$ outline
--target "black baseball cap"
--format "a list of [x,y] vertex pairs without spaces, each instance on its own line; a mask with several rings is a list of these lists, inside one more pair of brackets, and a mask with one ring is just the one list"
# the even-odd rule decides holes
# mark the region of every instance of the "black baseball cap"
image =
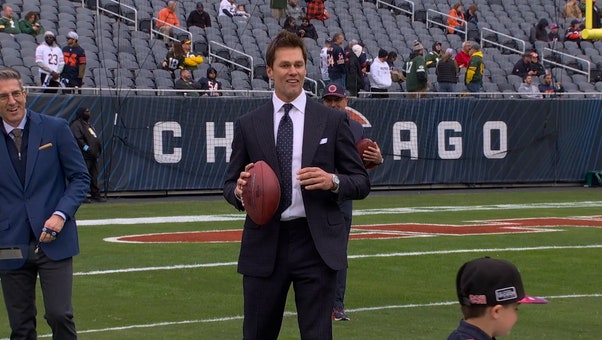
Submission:
[[331,84],[326,87],[326,88],[322,97],[323,98],[331,96],[342,98],[348,97],[347,96],[345,92],[345,89],[335,84]]
[[458,272],[456,279],[456,285],[458,298],[461,305],[468,306],[479,305],[484,306],[505,305],[513,303],[530,304],[544,304],[548,302],[545,298],[528,296],[525,293],[521,277],[518,268],[511,263],[505,260],[484,257],[482,258],[474,259],[462,265]]

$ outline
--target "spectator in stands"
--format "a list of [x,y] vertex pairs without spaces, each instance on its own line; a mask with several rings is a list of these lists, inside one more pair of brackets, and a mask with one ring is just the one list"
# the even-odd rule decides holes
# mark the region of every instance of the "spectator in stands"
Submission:
[[78,44],[78,36],[76,32],[71,31],[66,35],[67,45],[63,47],[62,52],[65,64],[61,74],[61,82],[68,88],[81,88],[83,84],[83,79],[85,75],[86,67],[86,57],[84,49]]
[[460,68],[464,68],[468,67],[468,64],[470,60],[470,56],[469,52],[472,44],[470,41],[465,41],[462,46],[462,48],[455,57],[456,62]]
[[285,19],[287,16],[286,12],[287,4],[287,0],[270,0],[270,5],[272,17],[276,19],[279,25],[281,23],[281,19]]
[[[581,35],[582,25],[581,21],[577,19],[573,19],[570,24],[569,28],[567,28],[565,35],[565,41],[575,41],[580,47]],[[568,51],[571,52],[575,52],[573,51]]]
[[426,58],[425,56],[426,66],[428,68],[435,68],[438,62],[441,57],[442,51],[442,46],[441,42],[436,41],[438,42],[433,43],[431,51],[427,53]]
[[553,78],[551,73],[546,73],[543,78],[543,81],[539,84],[538,88],[541,94],[542,93],[544,98],[552,98],[561,97],[561,93],[566,92],[561,83],[557,81],[556,83],[553,82]]
[[364,72],[359,61],[359,57],[361,54],[363,49],[361,45],[357,44],[352,47],[352,52],[348,55],[346,63],[346,80],[347,90],[351,96],[356,97],[358,96],[360,90],[364,88],[363,80]]
[[221,0],[219,7],[218,16],[224,16],[233,17],[235,13],[236,9],[235,0]]
[[325,40],[324,44],[320,52],[320,69],[322,77],[322,80],[327,83],[329,83],[330,77],[329,79],[328,68],[328,55],[331,48],[332,39],[328,36]]
[[306,18],[308,17],[302,17],[301,19],[301,23],[302,24],[297,27],[297,33],[300,37],[305,38],[309,38],[313,39],[317,41],[318,37],[318,35],[316,29],[314,25],[310,23],[309,19]]
[[565,4],[563,8],[562,13],[563,18],[567,19],[568,18],[572,18],[581,19],[583,16],[582,12],[580,8],[577,0],[568,0],[566,4]]
[[296,20],[292,17],[287,17],[284,23],[283,28],[283,29],[295,34],[297,34],[297,29]]
[[251,16],[250,13],[246,12],[246,10],[245,5],[241,4],[237,4],[239,5],[236,5],[236,9],[234,15],[236,17],[241,17],[244,19],[246,19],[250,17]]
[[448,48],[445,52],[442,57],[439,61],[436,66],[436,71],[438,87],[438,92],[447,92],[451,93],[456,92],[456,86],[458,81],[459,73],[459,68],[456,62],[453,57],[454,50],[452,48]]
[[[406,86],[407,92],[418,93],[423,93],[428,91],[428,80],[425,60],[423,56],[424,52],[424,46],[418,41],[414,41],[413,46],[413,51],[407,60],[405,67],[404,67],[406,79]],[[415,98],[419,98],[421,95],[409,96]]]
[[378,53],[378,57],[373,60],[370,67],[370,90],[372,98],[387,98],[390,96],[387,93],[389,88],[392,84],[392,81],[390,69],[388,63],[387,64],[388,50],[380,49]]
[[518,92],[521,93],[521,97],[524,98],[543,98],[538,88],[538,87],[533,84],[532,83],[532,76],[530,75],[526,75],[523,77],[523,81],[521,84],[518,89]]
[[180,68],[188,70],[193,71],[198,69],[198,65],[202,64],[204,60],[202,56],[194,54],[191,50],[191,42],[189,39],[185,39],[180,43],[182,43],[182,47],[184,55],[184,61]]
[[531,61],[528,66],[530,72],[532,76],[537,77],[538,77],[545,74],[545,70],[542,64],[539,62],[538,53],[534,51],[529,52],[529,53],[531,57]]
[[465,84],[469,92],[473,93],[482,92],[483,86],[484,65],[483,58],[483,54],[481,50],[481,46],[477,43],[473,43],[469,52],[471,56],[467,70],[465,74]]
[[475,25],[478,26],[478,18],[476,13],[478,8],[476,4],[474,4],[474,3],[470,5],[466,11],[465,15],[465,19],[466,21]]
[[161,64],[162,68],[170,72],[172,79],[175,79],[175,71],[179,69],[184,69],[184,63],[185,53],[181,42],[174,42],[172,46],[169,50]]
[[0,32],[12,34],[17,34],[21,33],[18,20],[16,16],[14,16],[14,12],[12,7],[6,4],[5,4],[2,11],[2,15],[0,18]]
[[192,90],[189,92],[178,92],[179,95],[188,96],[200,96],[199,90],[201,90],[201,85],[193,81],[192,76],[192,72],[186,69],[182,69],[180,73],[180,79],[176,80],[174,88],[181,90]]
[[217,71],[214,67],[209,67],[207,71],[207,76],[201,79],[199,82],[202,90],[207,91],[202,93],[202,96],[220,96],[224,95],[219,91],[222,90],[222,83],[217,80]]
[[[36,63],[39,68],[41,86],[56,88],[61,87],[60,76],[64,67],[64,60],[62,50],[56,43],[56,39],[52,31],[46,31],[44,37],[44,42],[38,45],[35,52],[35,57]],[[55,93],[59,90],[53,90],[45,89],[44,93]]]
[[527,52],[523,54],[522,58],[515,63],[514,68],[513,66],[512,74],[516,75],[522,78],[526,75],[536,75],[536,71],[532,70],[530,67],[532,57],[530,52]]
[[390,51],[387,57],[387,63],[389,66],[391,74],[391,78],[393,83],[397,83],[400,87],[400,90],[404,91],[403,90],[402,82],[406,81],[405,80],[405,77],[402,72],[402,71],[399,70],[395,64],[398,58],[398,54],[394,51]]
[[186,22],[188,29],[193,26],[199,27],[203,29],[208,28],[206,27],[211,27],[211,19],[208,12],[204,11],[204,6],[202,2],[197,2],[195,10],[190,12]]
[[328,13],[325,8],[324,0],[308,0],[306,15],[309,20],[314,19],[319,20],[323,22],[328,19],[329,19],[330,15]]
[[562,41],[562,37],[559,34],[559,26],[556,24],[554,23],[550,25],[550,31],[548,34],[548,42],[552,44],[557,41]]
[[464,16],[462,4],[458,2],[453,5],[448,14],[447,21],[448,27],[447,25],[447,30],[448,34],[458,34],[463,40],[465,35]]
[[177,5],[176,1],[168,1],[167,6],[161,9],[158,13],[156,24],[156,26],[161,34],[164,42],[167,46],[171,40],[170,37],[173,37],[173,26],[180,26],[180,23],[176,13],[176,9]]
[[544,18],[541,18],[538,23],[532,27],[531,26],[529,40],[530,44],[534,44],[536,40],[537,41],[549,42],[549,40],[548,33],[546,29],[549,25],[548,21]]
[[346,78],[345,55],[342,46],[345,38],[343,33],[338,32],[334,34],[331,48],[328,53],[328,57],[329,61],[328,70],[330,82],[336,84],[342,88],[346,88]]
[[301,20],[305,16],[303,12],[303,8],[302,7],[298,5],[298,0],[289,0],[287,5],[286,12],[287,16],[295,18],[297,20]]
[[39,21],[39,13],[34,11],[29,11],[19,22],[19,28],[21,32],[35,36],[43,34],[45,30]]

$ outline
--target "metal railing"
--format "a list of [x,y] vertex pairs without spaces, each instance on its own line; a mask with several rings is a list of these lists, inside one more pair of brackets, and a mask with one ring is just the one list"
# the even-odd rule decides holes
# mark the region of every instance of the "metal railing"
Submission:
[[[248,54],[239,51],[221,43],[214,41],[209,41],[208,46],[208,52],[209,62],[213,62],[213,58],[218,59],[231,64],[242,69],[249,71],[251,79],[254,79],[254,60],[252,56]],[[232,58],[232,53],[236,54],[245,58],[249,60],[249,66],[243,65],[234,61],[234,58]],[[227,58],[219,55],[218,52],[212,52],[216,50],[216,47],[212,47],[215,46],[222,48],[220,51],[224,49],[228,50],[231,57]]]
[[[101,12],[106,15],[112,15],[118,18],[123,21],[133,24],[135,32],[138,30],[138,11],[134,7],[124,4],[119,1],[113,0],[106,0],[118,7],[118,12],[115,12],[109,9],[102,7],[99,0],[97,0],[96,7],[97,15],[101,13]],[[123,14],[126,11],[123,11],[124,8],[130,10],[133,14],[134,18],[131,18]],[[82,6],[84,6],[84,1],[82,1]]]
[[[544,53],[542,53],[542,64],[548,63],[565,69],[570,70],[576,73],[580,73],[586,75],[588,83],[591,81],[591,63],[589,60],[582,58],[556,50],[551,49],[547,47],[543,49]],[[560,63],[556,61],[552,58],[546,58],[546,52],[550,52],[549,56],[552,55],[559,55],[564,58],[568,58],[586,65],[587,70],[583,70],[570,66],[565,63],[565,64]]]
[[[526,44],[524,40],[493,30],[486,28],[481,28],[480,36],[481,42],[480,42],[482,46],[485,46],[485,42],[498,47],[503,50],[507,50],[519,54],[524,54],[526,50]],[[500,36],[506,38],[511,41],[514,41],[519,49],[514,48],[510,46],[503,45],[503,43],[500,43],[498,37]],[[496,35],[496,41],[488,39],[486,36],[491,36],[491,34]]]
[[[426,13],[426,24],[428,28],[434,26],[443,27],[447,34],[447,28],[453,28],[455,32],[461,32],[464,36],[464,41],[466,41],[468,37],[468,21],[459,19],[457,20],[462,22],[463,30],[456,27],[452,27],[447,24],[447,18],[452,18],[456,19],[458,18],[448,15],[448,14],[431,9],[428,9]],[[440,16],[443,20],[443,22],[437,20]]]
[[382,7],[387,8],[390,10],[395,10],[409,15],[410,16],[412,21],[414,21],[414,19],[415,7],[414,2],[406,0],[400,0],[399,2],[409,4],[409,5],[411,9],[409,10],[406,9],[398,6],[398,2],[394,4],[387,2],[383,0],[376,0],[376,6],[378,7]]
[[[166,37],[170,40],[174,41],[178,41],[180,40],[174,36],[176,36],[175,31],[179,31],[187,35],[189,40],[193,41],[191,32],[178,26],[172,25],[168,23],[157,18],[153,17],[151,20],[150,35],[150,39],[157,35],[163,38]],[[170,27],[174,33],[173,32],[173,36],[164,33],[155,28],[157,23],[161,23],[162,25]],[[191,51],[193,51],[193,47],[191,44]]]

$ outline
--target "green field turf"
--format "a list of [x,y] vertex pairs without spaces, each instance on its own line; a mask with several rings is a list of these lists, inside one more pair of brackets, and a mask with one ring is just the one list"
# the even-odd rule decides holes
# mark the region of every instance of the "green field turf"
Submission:
[[[351,321],[334,323],[334,339],[444,339],[459,324],[460,312],[456,302],[454,282],[457,270],[464,261],[484,255],[510,260],[519,267],[528,294],[548,297],[550,304],[520,306],[518,321],[511,335],[501,339],[599,339],[602,332],[602,228],[565,225],[546,232],[463,236],[437,235],[379,240],[351,240],[349,247],[349,268],[346,305]],[[83,205],[78,212],[81,252],[75,259],[74,303],[79,339],[241,339],[242,313],[241,276],[235,272],[239,243],[132,244],[106,242],[105,238],[138,234],[229,229],[241,229],[242,219],[228,221],[223,217],[238,213],[219,196],[214,199],[110,199],[108,203]],[[479,220],[581,216],[602,216],[602,190],[573,188],[548,190],[480,190],[453,192],[441,191],[374,193],[365,200],[355,202],[354,225],[409,223],[456,224],[467,225]],[[180,216],[218,215],[218,220],[213,222],[153,223],[141,224],[89,223],[99,219]],[[298,339],[294,305],[290,297],[280,339]],[[43,308],[40,303],[38,325],[40,338],[49,338],[50,331],[43,318]],[[0,312],[0,338],[9,336],[6,313],[3,308]]]

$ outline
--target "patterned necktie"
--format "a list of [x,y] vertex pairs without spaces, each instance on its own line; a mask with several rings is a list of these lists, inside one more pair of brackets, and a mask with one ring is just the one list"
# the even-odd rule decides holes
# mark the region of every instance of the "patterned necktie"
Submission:
[[293,140],[293,124],[291,119],[289,113],[293,106],[292,104],[288,103],[283,105],[284,111],[284,116],[281,118],[278,129],[276,146],[281,178],[281,190],[280,209],[283,211],[292,204],[292,162]]
[[11,133],[13,136],[14,140],[17,150],[18,154],[18,158],[21,159],[21,155],[22,137],[22,129],[16,128],[12,130]]

